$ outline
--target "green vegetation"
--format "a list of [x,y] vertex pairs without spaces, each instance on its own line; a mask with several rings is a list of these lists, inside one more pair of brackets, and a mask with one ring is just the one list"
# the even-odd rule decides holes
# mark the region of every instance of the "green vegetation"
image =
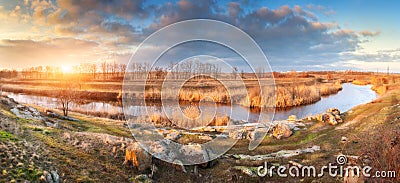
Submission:
[[3,130],[0,130],[0,140],[3,141],[16,141],[18,140],[14,135]]

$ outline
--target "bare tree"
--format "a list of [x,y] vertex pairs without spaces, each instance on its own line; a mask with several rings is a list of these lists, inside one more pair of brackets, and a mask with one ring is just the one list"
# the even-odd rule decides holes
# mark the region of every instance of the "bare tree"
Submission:
[[61,106],[62,111],[64,116],[68,116],[68,115],[70,108],[71,103],[78,100],[79,96],[77,95],[76,86],[77,82],[69,78],[64,78],[66,79],[61,80],[58,85],[58,89],[56,93],[57,95],[58,102]]
[[108,69],[107,68],[108,66],[106,61],[104,61],[103,63],[102,61],[100,68],[101,66],[101,70],[103,77],[103,79],[108,79],[107,73]]
[[238,71],[238,67],[234,66],[233,68],[232,66],[232,74],[235,80],[236,80]]

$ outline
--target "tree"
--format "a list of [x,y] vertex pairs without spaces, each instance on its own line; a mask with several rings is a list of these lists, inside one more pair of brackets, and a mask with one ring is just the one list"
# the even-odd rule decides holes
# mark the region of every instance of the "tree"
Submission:
[[56,91],[58,102],[61,106],[62,111],[64,116],[68,116],[68,115],[70,108],[71,103],[78,100],[79,98],[78,93],[76,90],[77,83],[72,80],[69,78],[65,78],[59,82],[57,92]]
[[108,79],[107,73],[108,69],[107,70],[108,66],[108,65],[106,61],[104,61],[103,63],[102,61],[100,68],[101,66],[102,76],[103,74],[103,79]]
[[235,80],[236,80],[238,71],[238,67],[234,66],[233,68],[232,66],[232,74]]

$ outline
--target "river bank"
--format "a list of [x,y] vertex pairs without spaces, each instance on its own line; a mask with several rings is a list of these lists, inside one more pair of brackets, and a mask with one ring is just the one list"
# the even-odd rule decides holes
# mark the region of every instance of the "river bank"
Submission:
[[[178,167],[159,162],[155,164],[157,168],[151,179],[155,182],[181,181],[206,182],[211,180],[218,182],[234,181],[245,182],[263,181],[278,182],[287,181],[300,182],[310,182],[315,180],[321,182],[343,181],[345,178],[325,176],[316,178],[308,177],[281,178],[276,176],[270,177],[251,176],[245,172],[253,167],[263,165],[266,160],[259,161],[251,159],[263,155],[267,157],[274,157],[273,155],[295,151],[306,152],[298,155],[268,159],[268,163],[289,166],[293,166],[293,162],[303,165],[312,165],[318,167],[336,162],[336,157],[340,154],[344,154],[350,157],[359,157],[355,163],[361,165],[369,165],[376,170],[391,170],[400,171],[392,162],[400,162],[397,154],[399,147],[398,139],[395,132],[400,130],[400,97],[400,87],[397,83],[389,85],[387,92],[371,102],[354,107],[343,114],[343,123],[334,126],[315,121],[302,121],[306,127],[294,132],[291,136],[280,140],[270,136],[265,137],[260,145],[253,151],[248,151],[248,139],[239,140],[226,156],[219,158],[214,166],[203,168],[199,168],[196,173],[194,166],[186,167],[186,173]],[[2,132],[1,145],[8,148],[2,148],[1,157],[6,159],[1,166],[2,170],[1,181],[9,182],[13,180],[18,181],[29,180],[34,182],[40,180],[48,172],[55,171],[61,180],[77,182],[135,182],[136,175],[151,174],[150,170],[139,171],[130,164],[121,165],[125,159],[125,151],[133,139],[130,130],[125,128],[123,122],[107,119],[88,116],[77,113],[71,113],[71,116],[79,121],[74,121],[49,118],[59,124],[59,128],[48,126],[40,120],[20,118],[11,112],[9,107],[2,102],[0,106],[1,128]],[[41,148],[34,150],[28,150],[23,147],[24,142],[30,143]],[[395,182],[399,179],[374,179],[370,181],[390,181]],[[194,136],[184,135],[181,141],[190,140]],[[12,161],[7,159],[14,159],[18,160],[17,155],[23,157],[24,161]],[[40,157],[30,159],[34,152]],[[9,167],[21,167],[19,172]],[[43,115],[45,111],[39,108],[39,112]],[[28,155],[23,155],[24,148]],[[14,143],[17,148],[13,148]]]

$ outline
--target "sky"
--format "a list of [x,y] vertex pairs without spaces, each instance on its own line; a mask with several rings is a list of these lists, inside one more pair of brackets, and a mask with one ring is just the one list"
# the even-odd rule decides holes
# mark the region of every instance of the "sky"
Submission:
[[[388,66],[392,72],[400,72],[400,14],[398,10],[400,1],[354,0],[345,1],[315,0],[303,1],[285,0],[249,1],[251,0],[227,1],[197,0],[163,1],[137,0],[88,0],[84,1],[74,0],[0,0],[0,69],[19,69],[41,65],[70,66],[88,62],[95,63],[106,61],[115,61],[126,64],[137,48],[148,36],[164,27],[180,21],[194,19],[211,19],[221,21],[238,27],[253,38],[266,56],[273,70],[278,71],[297,70],[301,71],[320,70],[337,70],[386,71]],[[232,62],[239,58],[225,49],[208,43],[189,43],[178,46],[175,51],[170,50],[165,60],[176,61],[199,54],[209,54]],[[167,35],[157,43],[144,50],[144,54],[152,54],[156,50],[163,49],[163,42],[171,37]],[[188,28],[183,34],[188,34],[194,29]]]

